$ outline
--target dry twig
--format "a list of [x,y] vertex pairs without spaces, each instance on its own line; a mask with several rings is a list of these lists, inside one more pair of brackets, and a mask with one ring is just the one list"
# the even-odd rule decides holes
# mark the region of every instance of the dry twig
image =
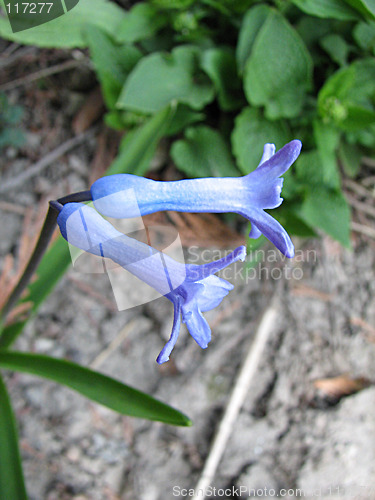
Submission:
[[66,153],[84,142],[95,135],[96,131],[96,127],[92,127],[87,131],[80,135],[72,138],[68,140],[50,152],[40,160],[16,177],[2,183],[0,187],[0,194],[16,188],[32,177],[39,174],[43,170],[57,160]]
[[264,313],[252,343],[240,371],[218,430],[199,480],[195,489],[194,500],[200,499],[204,499],[206,490],[211,484],[235,423],[257,370],[264,350],[276,323],[278,310],[276,294],[270,305]]
[[375,229],[369,226],[352,221],[351,226],[352,230],[359,233],[369,237],[375,239]]
[[71,69],[75,68],[82,65],[82,60],[69,60],[56,65],[37,71],[26,76],[21,77],[7,83],[0,85],[0,92],[8,91],[8,90],[24,85],[26,85],[34,81]]

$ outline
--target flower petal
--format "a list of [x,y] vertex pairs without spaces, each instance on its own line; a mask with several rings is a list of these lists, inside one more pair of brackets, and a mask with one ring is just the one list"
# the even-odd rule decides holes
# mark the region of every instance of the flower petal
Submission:
[[181,322],[181,301],[180,297],[176,297],[173,301],[174,307],[174,318],[173,322],[172,331],[169,339],[165,345],[156,359],[157,363],[161,364],[169,360],[169,356],[171,353],[176,343],[179,333]]
[[196,265],[188,264],[186,267],[186,281],[199,281],[223,269],[228,266],[232,263],[239,260],[244,261],[246,254],[246,246],[240,246],[232,252],[223,258],[213,262],[202,265]]
[[293,258],[294,254],[294,246],[288,234],[278,221],[274,219],[271,215],[261,210],[251,210],[246,215],[266,237],[288,258]]
[[186,310],[186,308],[183,304],[182,309],[182,318],[184,323],[186,323],[188,329],[190,334],[201,348],[207,348],[208,344],[211,339],[211,330],[207,322],[203,316],[196,304],[192,309]]
[[249,238],[256,239],[260,237],[262,233],[258,227],[256,226],[254,222],[251,222],[251,230],[249,234]]
[[276,150],[276,146],[275,145],[270,143],[266,143],[264,146],[263,150],[263,154],[259,164],[258,167],[263,163],[268,160],[274,155]]
[[198,283],[203,285],[203,288],[196,295],[196,300],[200,311],[204,312],[213,309],[219,305],[224,297],[234,288],[234,285],[223,279],[215,275],[212,275],[207,277],[203,280]]
[[298,157],[302,147],[301,141],[297,140],[293,140],[287,144],[266,161],[258,166],[257,169],[245,176],[251,178],[251,182],[261,181],[266,182],[271,177],[278,177],[285,173]]

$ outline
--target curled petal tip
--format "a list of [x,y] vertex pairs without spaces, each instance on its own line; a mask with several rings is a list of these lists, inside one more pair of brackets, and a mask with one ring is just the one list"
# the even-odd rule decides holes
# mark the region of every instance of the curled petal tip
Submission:
[[295,254],[295,250],[293,244],[292,247],[288,248],[286,252],[285,251],[285,256],[289,258],[293,258]]
[[169,356],[163,356],[162,353],[160,353],[157,358],[156,361],[158,364],[162,364],[170,360]]
[[292,146],[295,152],[296,158],[298,157],[301,151],[302,147],[302,143],[300,140],[296,139],[289,143],[290,146]]
[[242,262],[245,260],[247,253],[246,247],[243,245],[236,249],[237,258]]
[[266,143],[264,146],[263,150],[263,154],[259,165],[260,165],[271,158],[274,155],[276,151],[276,147],[274,144],[270,143]]

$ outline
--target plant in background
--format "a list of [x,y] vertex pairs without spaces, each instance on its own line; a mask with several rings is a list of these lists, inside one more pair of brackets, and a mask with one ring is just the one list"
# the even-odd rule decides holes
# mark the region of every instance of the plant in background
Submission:
[[[311,0],[270,1],[152,0],[137,3],[128,12],[105,0],[81,0],[72,12],[45,25],[13,34],[6,20],[0,17],[0,35],[19,42],[51,47],[88,47],[107,107],[105,122],[115,129],[126,130],[118,157],[112,166],[112,171],[145,175],[161,136],[168,137],[172,157],[178,169],[188,177],[233,176],[250,173],[261,154],[262,144],[273,141],[279,148],[294,137],[301,138],[305,146],[294,171],[286,176],[284,193],[289,204],[276,215],[290,233],[301,236],[314,235],[316,230],[324,231],[346,246],[350,246],[350,209],[342,193],[338,160],[348,175],[356,175],[362,154],[370,154],[375,148],[375,78],[375,7],[363,0],[332,0],[319,4]],[[160,127],[133,169],[129,171],[126,156],[139,153],[140,136],[150,130],[150,121],[171,104],[176,107],[172,118],[167,112],[159,123]]]

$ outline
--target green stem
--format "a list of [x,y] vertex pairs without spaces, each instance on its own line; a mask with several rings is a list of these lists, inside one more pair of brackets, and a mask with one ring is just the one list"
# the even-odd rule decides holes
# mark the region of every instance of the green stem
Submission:
[[0,314],[0,321],[4,321],[7,315],[12,309],[15,306],[36,270],[47,248],[56,226],[57,217],[63,205],[72,202],[92,201],[91,191],[83,191],[66,196],[61,198],[56,201],[50,201],[50,206],[42,229],[38,241],[23,274],[18,283],[5,304]]

